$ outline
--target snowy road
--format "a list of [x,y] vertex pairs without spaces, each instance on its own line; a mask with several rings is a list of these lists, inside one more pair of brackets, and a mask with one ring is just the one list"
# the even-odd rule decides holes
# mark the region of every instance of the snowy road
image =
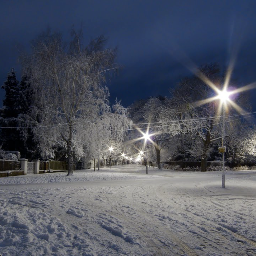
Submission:
[[95,173],[87,171],[75,173],[74,177],[67,177],[63,174],[46,174],[4,178],[0,179],[0,254],[5,255],[256,255],[256,171],[227,172],[227,189],[221,189],[221,172],[200,173],[150,170],[149,175],[145,175],[145,169],[137,166],[127,166],[122,168],[114,168]]

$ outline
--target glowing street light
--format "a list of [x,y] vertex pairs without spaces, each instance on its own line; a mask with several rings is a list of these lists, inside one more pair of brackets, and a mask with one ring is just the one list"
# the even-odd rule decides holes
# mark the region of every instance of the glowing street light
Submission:
[[218,91],[218,97],[221,101],[222,102],[222,106],[228,101],[230,100],[229,97],[231,94],[231,92],[228,92],[225,88],[221,91]]
[[[153,135],[151,133],[150,135],[147,129],[146,133],[142,133],[143,135],[144,143],[145,147],[148,140],[152,141],[150,137]],[[148,163],[147,150],[145,155],[146,159],[146,174],[148,174]]]
[[225,111],[227,107],[227,102],[232,107],[240,114],[244,114],[248,113],[244,110],[233,101],[230,97],[232,95],[236,95],[239,93],[256,88],[256,83],[253,83],[237,89],[235,89],[231,91],[227,90],[229,81],[230,79],[230,73],[225,79],[224,85],[222,90],[220,90],[210,81],[206,79],[201,79],[215,91],[217,95],[213,97],[193,103],[195,107],[203,105],[211,102],[217,100],[221,101],[220,102],[218,113],[222,112],[222,145],[223,146],[219,147],[219,152],[222,153],[222,188],[225,188],[225,164],[224,160],[226,150],[225,143]]
[[[140,128],[135,126],[135,127],[142,135],[143,136],[133,140],[134,142],[140,140],[144,140],[144,144],[143,148],[145,148],[147,143],[147,141],[149,141],[154,145],[156,146],[156,143],[150,138],[153,136],[157,134],[159,133],[157,133],[149,134],[149,124],[148,127],[145,133],[141,131],[141,129]],[[148,170],[147,157],[147,151],[145,151],[146,165],[146,174],[148,174]],[[140,151],[141,155],[142,155],[145,153],[142,151]]]
[[153,136],[149,134],[147,130],[146,133],[143,133],[143,138],[145,141],[150,140],[150,136]]
[[[225,109],[224,109],[227,105],[226,103],[228,102],[230,106],[234,109],[240,114],[247,114],[247,112],[238,105],[229,97],[232,95],[236,95],[243,92],[256,88],[256,82],[251,83],[242,87],[229,91],[227,89],[229,85],[232,75],[235,64],[236,57],[238,51],[231,55],[231,61],[228,66],[226,72],[224,79],[223,85],[223,89],[219,90],[217,86],[209,78],[206,74],[203,69],[198,69],[196,65],[187,57],[189,56],[184,55],[186,60],[186,65],[190,71],[196,75],[201,81],[214,91],[216,92],[216,96],[201,100],[197,101],[192,104],[196,107],[206,104],[210,103],[216,100],[220,100],[220,103],[218,113],[220,113],[222,107],[223,116],[222,114],[223,119],[222,134],[222,146],[219,151],[219,152],[223,154],[223,172],[222,187],[225,188],[225,177],[224,160],[225,146],[224,148],[225,130]],[[237,50],[235,46],[234,49]],[[183,52],[180,53],[184,54]]]
[[222,109],[222,145],[219,149],[219,152],[222,153],[222,188],[225,188],[225,154],[226,150],[225,143],[225,107],[226,103],[230,101],[229,97],[231,93],[229,92],[224,88],[222,91],[218,91],[218,98],[220,99],[222,106],[221,105]]

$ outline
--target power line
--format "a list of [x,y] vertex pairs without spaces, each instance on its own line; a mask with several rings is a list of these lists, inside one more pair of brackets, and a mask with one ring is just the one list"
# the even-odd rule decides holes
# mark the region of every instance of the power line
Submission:
[[[221,116],[217,116],[213,117],[210,117],[194,118],[178,120],[172,120],[165,123],[165,122],[144,123],[132,124],[136,127],[142,129],[146,127],[140,127],[141,125],[143,126],[147,125],[148,127],[153,126],[150,128],[158,127],[162,127],[169,126],[172,124],[183,124],[187,122],[202,121],[216,120],[220,120],[221,118]],[[228,119],[237,120],[241,118],[242,117],[251,116],[254,114],[256,114],[256,112],[250,112],[252,113],[248,113],[239,115],[231,115],[226,117],[226,121],[227,123]],[[131,130],[136,130],[136,128],[134,129],[128,129]],[[219,123],[218,121],[217,125]],[[159,126],[156,126],[157,125]]]
[[[196,121],[202,121],[217,120],[221,118],[221,116],[217,116],[213,117],[192,118],[176,120],[172,120],[165,123],[167,124],[162,124],[165,122],[158,121],[160,122],[146,123],[142,123],[134,124],[132,125],[138,128],[142,128],[139,126],[141,125],[145,126],[146,125],[150,126],[153,125],[153,127],[161,127],[170,126],[170,124],[177,124]],[[54,127],[67,125],[69,123],[62,123],[64,124],[48,125],[41,125],[25,127],[26,126],[11,126],[3,127],[5,126],[0,127],[0,129],[31,129],[35,127],[44,128],[50,128]],[[256,111],[254,112],[238,115],[226,116],[226,119],[232,118],[234,120],[235,118],[238,119],[241,117],[251,116],[255,114],[256,114]],[[135,129],[126,129],[129,130],[137,130]],[[157,125],[158,124],[160,126],[154,126],[155,124]]]

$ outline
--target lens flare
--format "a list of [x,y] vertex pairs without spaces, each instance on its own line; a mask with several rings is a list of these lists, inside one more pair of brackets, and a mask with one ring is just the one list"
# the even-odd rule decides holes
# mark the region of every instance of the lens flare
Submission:
[[222,89],[224,90],[218,92],[218,98],[221,100],[222,104],[228,101],[230,101],[230,100],[229,96],[232,94],[225,89]]
[[[161,28],[159,28],[154,31],[159,35],[156,37],[158,39],[157,44],[167,52],[171,56],[175,59],[190,71],[213,90],[217,96],[195,102],[192,105],[196,107],[212,102],[216,100],[220,100],[219,109],[221,109],[222,105],[225,105],[225,109],[227,110],[227,103],[231,106],[240,114],[248,114],[245,110],[240,107],[229,97],[226,97],[229,96],[256,88],[256,82],[249,84],[234,90],[231,92],[229,87],[233,71],[236,63],[239,50],[241,43],[241,27],[239,30],[239,40],[236,40],[233,45],[230,45],[230,55],[229,62],[224,79],[222,91],[225,94],[221,96],[219,94],[220,90],[204,73],[199,70],[197,65],[186,53],[181,47],[179,43],[166,31]],[[158,38],[162,38],[161,42]],[[220,112],[218,110],[217,116]]]

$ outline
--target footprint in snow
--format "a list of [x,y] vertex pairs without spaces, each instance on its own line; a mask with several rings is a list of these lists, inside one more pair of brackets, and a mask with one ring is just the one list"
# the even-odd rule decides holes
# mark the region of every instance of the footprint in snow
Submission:
[[70,214],[77,217],[81,218],[85,215],[84,214],[83,212],[79,210],[75,210],[70,208],[69,210],[68,208],[67,214]]

